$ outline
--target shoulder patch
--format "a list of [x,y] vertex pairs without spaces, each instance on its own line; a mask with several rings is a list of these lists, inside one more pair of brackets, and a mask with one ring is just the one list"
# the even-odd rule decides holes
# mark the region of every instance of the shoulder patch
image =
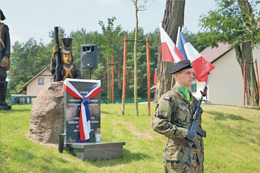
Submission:
[[162,99],[165,100],[171,101],[173,99],[170,97],[166,96]]

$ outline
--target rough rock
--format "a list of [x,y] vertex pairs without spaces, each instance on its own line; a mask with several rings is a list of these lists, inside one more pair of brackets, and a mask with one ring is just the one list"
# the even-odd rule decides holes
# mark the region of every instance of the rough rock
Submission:
[[37,141],[41,143],[46,143],[57,144],[58,142],[58,135],[64,131],[64,99],[63,82],[51,82],[42,90],[34,101],[31,112],[31,119],[30,123],[29,136],[32,140]]

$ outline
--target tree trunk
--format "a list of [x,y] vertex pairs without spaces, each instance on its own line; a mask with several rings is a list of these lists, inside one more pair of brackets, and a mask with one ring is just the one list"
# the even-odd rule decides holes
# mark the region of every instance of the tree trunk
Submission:
[[117,85],[119,90],[122,90],[122,80],[119,79],[122,79],[122,75],[121,77],[122,71],[122,65],[123,67],[122,63],[122,59],[121,61],[122,57],[118,55],[118,59],[117,70]]
[[[241,50],[240,46],[236,46],[236,53],[237,59],[240,65],[242,73],[243,75],[243,60],[247,61],[246,62],[245,71],[245,80],[246,85],[245,89],[246,95],[246,99],[247,105],[256,106],[258,105],[259,96],[258,89],[255,72],[254,68],[254,64],[252,50],[252,41],[242,42],[242,48]],[[245,18],[244,22],[245,21],[249,21],[247,20],[246,19],[247,15],[251,15],[253,14],[253,10],[249,2],[247,1],[241,1],[237,0],[242,13],[243,18]],[[252,28],[251,25],[256,25],[256,21],[254,20],[250,20],[251,21],[244,24],[248,27],[246,28]]]
[[253,59],[251,42],[244,42],[246,43],[242,43],[241,48],[239,45],[235,47],[236,55],[237,60],[240,66],[242,74],[242,78],[244,73],[244,67],[243,69],[244,63],[243,65],[245,59],[246,64],[245,69],[245,85],[246,101],[247,105],[256,106],[258,105],[259,96],[258,92],[258,88],[256,78],[255,72]]
[[138,0],[135,0],[135,12],[136,22],[135,33],[134,50],[134,95],[135,109],[135,113],[137,117],[139,113],[138,112],[138,101],[137,84],[137,48],[138,32],[138,9],[137,4]]
[[[182,27],[182,26],[184,22],[184,16],[185,0],[167,0],[166,5],[166,7],[164,17],[162,22],[162,26],[171,39],[176,43],[176,40],[178,31],[178,27]],[[157,84],[155,96],[155,101],[159,101],[158,100],[161,96],[163,94],[169,90],[171,89],[172,76],[169,72],[172,68],[173,67],[173,63],[166,62],[162,62],[161,51],[160,43],[158,49],[159,53],[158,57],[157,74]]]

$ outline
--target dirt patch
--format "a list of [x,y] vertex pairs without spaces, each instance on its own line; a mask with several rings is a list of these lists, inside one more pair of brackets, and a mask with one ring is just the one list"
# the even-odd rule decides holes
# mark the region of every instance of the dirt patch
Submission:
[[112,122],[113,125],[115,125],[119,123],[124,125],[126,129],[132,133],[136,136],[139,137],[143,137],[151,139],[155,139],[154,138],[149,132],[143,132],[137,131],[133,124],[122,121],[117,121],[119,122]]

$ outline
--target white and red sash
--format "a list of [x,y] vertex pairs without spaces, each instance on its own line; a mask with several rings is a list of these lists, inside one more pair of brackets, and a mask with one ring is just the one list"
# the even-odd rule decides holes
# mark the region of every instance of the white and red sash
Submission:
[[85,80],[66,78],[63,84],[63,88],[67,93],[76,98],[81,99],[80,113],[79,124],[79,128],[80,140],[83,141],[88,140],[90,137],[91,128],[90,127],[90,119],[91,121],[90,113],[88,105],[89,103],[90,105],[91,101],[90,99],[97,95],[101,90],[101,84],[100,80],[89,80],[86,82],[92,82],[96,83],[90,90],[86,96],[84,98],[80,93],[70,82],[70,81],[81,82]]

